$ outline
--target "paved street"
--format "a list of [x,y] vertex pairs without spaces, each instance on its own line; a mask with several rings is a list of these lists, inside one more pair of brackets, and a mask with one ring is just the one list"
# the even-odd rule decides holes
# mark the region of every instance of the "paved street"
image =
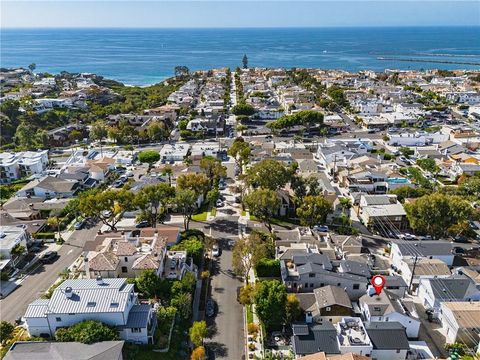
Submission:
[[52,264],[41,265],[28,276],[25,279],[18,288],[4,299],[0,300],[0,320],[13,321],[20,316],[23,316],[28,304],[42,295],[52,284],[58,278],[58,274],[73,263],[76,258],[82,253],[85,241],[94,237],[99,227],[100,226],[96,226],[89,229],[80,230],[73,233],[68,242],[63,245],[58,252],[59,258]]
[[207,346],[214,351],[216,359],[233,359],[237,360],[244,359],[244,342],[243,309],[241,305],[237,300],[237,292],[238,288],[243,286],[243,282],[234,276],[231,270],[232,258],[232,251],[228,247],[226,238],[221,242],[222,246],[222,254],[215,262],[212,273],[211,290],[211,296],[217,302],[218,308],[218,313],[213,319],[209,319],[208,323],[210,331],[210,337],[206,342]]

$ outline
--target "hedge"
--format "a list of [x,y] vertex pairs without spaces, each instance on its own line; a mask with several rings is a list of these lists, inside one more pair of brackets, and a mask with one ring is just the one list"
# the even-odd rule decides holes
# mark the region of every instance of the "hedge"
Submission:
[[36,239],[50,239],[55,238],[55,233],[53,232],[47,232],[45,233],[36,233],[32,234],[32,237]]
[[257,276],[260,277],[280,277],[281,274],[280,269],[280,262],[279,260],[271,259],[260,259],[256,267]]

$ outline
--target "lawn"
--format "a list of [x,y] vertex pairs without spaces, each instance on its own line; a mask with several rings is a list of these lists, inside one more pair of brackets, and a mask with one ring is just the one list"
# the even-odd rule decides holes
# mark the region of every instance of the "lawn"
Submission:
[[205,221],[207,218],[207,211],[205,211],[200,213],[192,215],[192,220],[197,221]]
[[[299,221],[294,219],[282,218],[273,218],[269,221],[273,224],[284,226],[299,225]],[[250,220],[253,221],[261,222],[258,218],[253,215],[250,215]]]
[[246,314],[247,320],[247,324],[252,323],[253,323],[253,318],[252,305],[247,305],[246,308]]

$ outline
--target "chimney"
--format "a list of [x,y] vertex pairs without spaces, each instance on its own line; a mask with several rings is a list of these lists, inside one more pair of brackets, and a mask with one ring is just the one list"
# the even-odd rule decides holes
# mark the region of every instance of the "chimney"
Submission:
[[71,298],[73,294],[73,290],[72,287],[66,287],[64,291],[65,296],[68,300],[69,299]]
[[97,285],[102,285],[104,284],[102,276],[101,277],[100,275],[96,277],[96,281]]
[[311,312],[306,312],[305,315],[305,321],[307,324],[311,324],[313,321],[313,317]]
[[89,262],[88,257],[85,257],[84,260],[84,268],[87,280],[88,279],[92,278],[90,277],[90,273]]

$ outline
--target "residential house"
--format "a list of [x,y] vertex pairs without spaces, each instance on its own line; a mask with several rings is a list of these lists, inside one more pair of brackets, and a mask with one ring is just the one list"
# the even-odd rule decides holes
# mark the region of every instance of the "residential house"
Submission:
[[384,276],[385,280],[384,290],[388,290],[389,294],[390,293],[399,298],[404,298],[408,288],[407,282],[400,276]]
[[365,293],[368,281],[366,277],[344,273],[334,272],[330,261],[325,255],[317,254],[309,254],[306,256],[293,256],[292,261],[280,261],[282,279],[288,291],[297,292],[313,292],[314,289],[328,285],[338,286],[345,289],[351,299],[356,300]]
[[408,224],[406,213],[401,203],[397,201],[397,197],[394,195],[361,195],[360,200],[359,213],[359,217],[365,225],[371,228],[375,228],[383,232],[391,231],[394,234],[407,228]]
[[416,291],[421,278],[442,278],[450,277],[452,273],[446,263],[439,259],[420,258],[415,261],[415,259],[406,258],[401,264],[402,266],[398,268],[402,278],[410,284],[412,292]]
[[353,311],[353,308],[349,297],[345,290],[339,287],[329,285],[314,290],[313,293],[301,293],[297,294],[302,310],[305,312],[305,319],[306,323],[320,323],[327,321],[334,323],[340,321],[342,317],[352,315]]
[[390,254],[392,262],[392,265],[399,269],[404,269],[405,267],[404,263],[409,259],[411,260],[424,258],[433,259],[439,259],[449,266],[453,266],[454,257],[455,257],[452,251],[454,246],[451,242],[439,240],[425,240],[419,241],[397,240],[393,240],[392,242]]
[[329,355],[332,354],[340,354],[340,352],[337,340],[337,332],[334,326],[330,322],[325,322],[322,324],[293,324],[292,329],[293,333],[291,341],[292,345],[292,349],[296,357],[298,357],[316,353],[320,350]]
[[7,267],[14,268],[16,264],[17,257],[12,254],[12,250],[18,246],[22,246],[25,252],[27,248],[27,242],[29,239],[29,235],[26,230],[25,226],[5,226],[1,225],[0,228],[0,271]]
[[10,348],[4,358],[4,360],[58,360],[62,359],[77,360],[96,360],[101,358],[103,360],[123,360],[122,352],[124,341],[103,341],[90,344],[86,344],[75,342],[57,342],[35,341],[16,341]]
[[337,339],[339,346],[340,353],[354,353],[360,355],[370,356],[372,352],[373,348],[372,342],[369,337],[361,319],[357,317],[345,317],[335,325],[337,330]]
[[446,343],[455,343],[460,342],[472,347],[478,344],[478,339],[480,331],[480,301],[475,302],[444,302],[441,304],[440,317],[443,329],[446,335]]
[[0,183],[9,183],[16,180],[36,174],[41,174],[46,170],[48,163],[48,150],[40,150],[35,152],[31,151],[12,153],[8,152],[0,153]]
[[408,338],[417,338],[419,333],[420,322],[413,303],[406,300],[400,300],[386,290],[382,290],[379,295],[370,296],[370,294],[363,295],[359,300],[359,305],[365,319],[370,322],[389,321],[394,321],[398,322],[404,326]]
[[407,358],[407,354],[410,347],[406,334],[405,329],[400,323],[391,321],[393,322],[367,322],[365,326],[367,334],[373,345],[373,349],[371,355],[372,360],[404,360]]
[[480,301],[480,291],[470,279],[462,275],[455,275],[448,278],[430,278],[420,279],[417,296],[423,300],[423,304],[425,308],[431,310],[433,318],[438,318],[440,311],[442,302]]
[[46,176],[41,178],[32,180],[18,191],[17,192],[17,197],[25,197],[54,198],[69,198],[74,196],[79,189],[79,183],[76,181],[59,179],[51,176]]
[[74,325],[79,322],[86,320],[95,320],[117,328],[121,339],[126,341],[139,342],[144,344],[152,343],[156,324],[156,316],[152,306],[148,304],[139,304],[137,295],[134,291],[134,285],[127,283],[126,279],[119,278],[113,279],[104,279],[100,277],[96,279],[88,279],[66,280],[55,289],[50,299],[39,299],[29,304],[24,316],[26,329],[31,336],[48,336],[53,337],[57,329]]

